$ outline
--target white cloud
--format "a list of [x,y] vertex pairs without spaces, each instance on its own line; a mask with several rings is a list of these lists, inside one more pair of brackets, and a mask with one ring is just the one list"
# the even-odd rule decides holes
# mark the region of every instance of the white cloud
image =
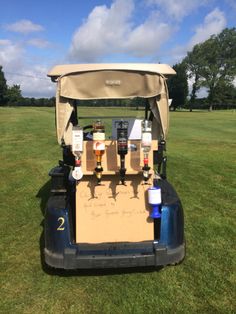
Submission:
[[10,45],[8,44],[10,44],[10,40],[6,39],[0,39],[0,46]]
[[28,42],[28,44],[37,48],[41,48],[41,49],[50,47],[50,43],[46,40],[38,38],[33,38],[29,40],[28,40],[27,44]]
[[129,22],[132,12],[134,8],[133,1],[117,0],[108,8],[104,5],[95,7],[89,15],[87,19],[76,31],[73,37],[70,52],[71,59],[79,59],[87,61],[92,61],[106,54],[116,51],[117,47],[121,45],[127,31],[129,32],[130,27]]
[[135,56],[140,57],[144,57],[148,55],[157,55],[161,45],[166,42],[167,39],[169,39],[173,31],[169,24],[159,22],[158,16],[155,14],[149,17],[144,23],[132,29],[128,35],[127,40],[124,44],[124,50],[130,53]]
[[164,23],[159,23],[159,20],[156,15],[148,16],[146,21],[138,26],[134,26],[132,23],[132,19],[134,14],[134,4],[133,0],[115,0],[109,9],[106,5],[95,7],[83,24],[76,31],[72,39],[72,42],[69,53],[70,58],[74,61],[87,62],[97,61],[108,55],[112,54],[127,53],[132,56],[136,56],[140,57],[157,55],[160,44],[163,44],[169,37],[171,33],[171,27]]
[[210,38],[210,36],[218,34],[226,27],[227,23],[225,16],[223,11],[221,11],[217,8],[215,8],[215,9],[205,16],[203,23],[197,26],[196,26],[194,34],[186,44],[182,46],[178,46],[176,47],[172,50],[173,62],[179,62],[186,56],[187,52],[187,51],[191,51],[194,46],[195,45],[205,41],[206,40]]
[[207,97],[209,93],[207,88],[203,87],[201,87],[197,92],[196,94],[197,98],[206,98]]
[[208,14],[205,18],[203,24],[200,25],[196,27],[195,33],[193,37],[191,39],[188,44],[188,47],[191,48],[195,45],[206,40],[212,35],[220,33],[226,26],[227,22],[224,13],[217,8],[216,8]]
[[34,64],[29,63],[28,60],[31,59],[27,56],[25,48],[21,45],[5,39],[6,40],[0,40],[0,63],[3,67],[3,71],[7,80],[7,84],[10,86],[14,84],[20,85],[22,92],[23,96],[34,97],[49,97],[55,95],[55,87],[46,76],[48,71],[48,67],[44,65]]
[[9,24],[5,25],[5,29],[9,31],[25,34],[30,34],[28,33],[43,31],[44,29],[42,25],[36,24],[29,20],[24,19],[19,21],[18,21],[12,24]]
[[16,83],[13,82],[18,82],[17,84],[20,84],[24,96],[29,97],[50,97],[55,96],[55,83],[52,83],[49,78],[46,77],[48,71],[48,67],[40,65],[35,65],[31,68],[28,64],[27,66],[24,66],[24,68],[19,75],[16,74],[10,77],[8,81],[11,85],[16,84]]
[[19,56],[23,56],[25,52],[24,48],[20,45],[12,42],[9,40],[0,40],[0,64],[3,66],[11,69],[18,68],[19,65],[20,67],[21,61],[20,62],[21,57]]
[[201,0],[203,1],[195,0],[148,0],[147,4],[155,6],[155,8],[161,10],[166,16],[174,19],[178,21],[182,20],[185,16],[187,16],[192,12],[201,6],[203,6],[209,2],[208,0]]

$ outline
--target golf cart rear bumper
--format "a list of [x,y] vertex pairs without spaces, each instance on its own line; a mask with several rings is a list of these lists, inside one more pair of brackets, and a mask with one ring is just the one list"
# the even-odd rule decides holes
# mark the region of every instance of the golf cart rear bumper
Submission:
[[89,269],[96,268],[94,269],[109,268],[124,268],[133,267],[156,266],[161,266],[165,265],[176,264],[180,262],[184,259],[185,253],[185,243],[175,248],[169,248],[162,246],[158,246],[154,248],[153,253],[143,254],[135,254],[105,255],[83,255],[78,254],[76,249],[67,248],[64,250],[64,254],[60,254],[51,252],[47,249],[44,250],[45,256],[45,262],[52,267],[58,268],[69,269]]

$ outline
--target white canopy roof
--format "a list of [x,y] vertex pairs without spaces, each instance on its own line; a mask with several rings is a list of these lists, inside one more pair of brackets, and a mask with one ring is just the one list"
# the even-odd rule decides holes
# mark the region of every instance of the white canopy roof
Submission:
[[166,64],[157,64],[135,63],[112,63],[110,64],[75,64],[57,65],[55,66],[49,71],[48,76],[54,78],[67,74],[71,73],[80,72],[94,71],[109,70],[125,70],[147,72],[151,72],[159,74],[168,75],[173,75],[177,73],[168,65]]

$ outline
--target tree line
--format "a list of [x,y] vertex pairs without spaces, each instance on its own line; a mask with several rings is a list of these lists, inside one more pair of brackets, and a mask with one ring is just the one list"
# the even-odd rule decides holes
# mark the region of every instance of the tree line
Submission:
[[[169,92],[169,96],[172,100],[171,109],[175,110],[178,108],[189,108],[191,112],[194,108],[205,109],[223,109],[236,108],[236,28],[226,28],[220,34],[211,36],[209,39],[202,43],[195,45],[192,50],[188,52],[186,57],[179,63],[176,64],[172,67],[176,70],[177,75],[170,77],[167,81]],[[3,71],[2,66],[0,66],[0,105],[17,106],[54,106],[55,102],[55,97],[49,98],[33,98],[23,97],[21,93],[20,85],[8,86]],[[144,105],[144,101],[138,98],[131,100],[116,100],[118,101],[102,100],[80,101],[77,104],[83,106],[129,106],[138,108]],[[207,96],[203,98],[199,98],[197,94],[204,89]]]

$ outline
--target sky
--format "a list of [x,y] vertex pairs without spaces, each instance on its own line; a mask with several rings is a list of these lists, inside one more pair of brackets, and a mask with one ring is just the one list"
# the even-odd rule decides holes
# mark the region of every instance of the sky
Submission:
[[236,26],[236,0],[109,0],[100,1],[96,0],[42,0],[38,1],[28,0],[0,0],[0,64],[3,68],[8,85],[19,84],[24,97],[52,97],[55,93],[55,86],[46,75],[55,64],[82,63],[115,63],[119,62],[156,63],[166,63],[172,65],[182,60],[195,44],[205,41],[212,35],[220,33],[226,27],[230,28]]

